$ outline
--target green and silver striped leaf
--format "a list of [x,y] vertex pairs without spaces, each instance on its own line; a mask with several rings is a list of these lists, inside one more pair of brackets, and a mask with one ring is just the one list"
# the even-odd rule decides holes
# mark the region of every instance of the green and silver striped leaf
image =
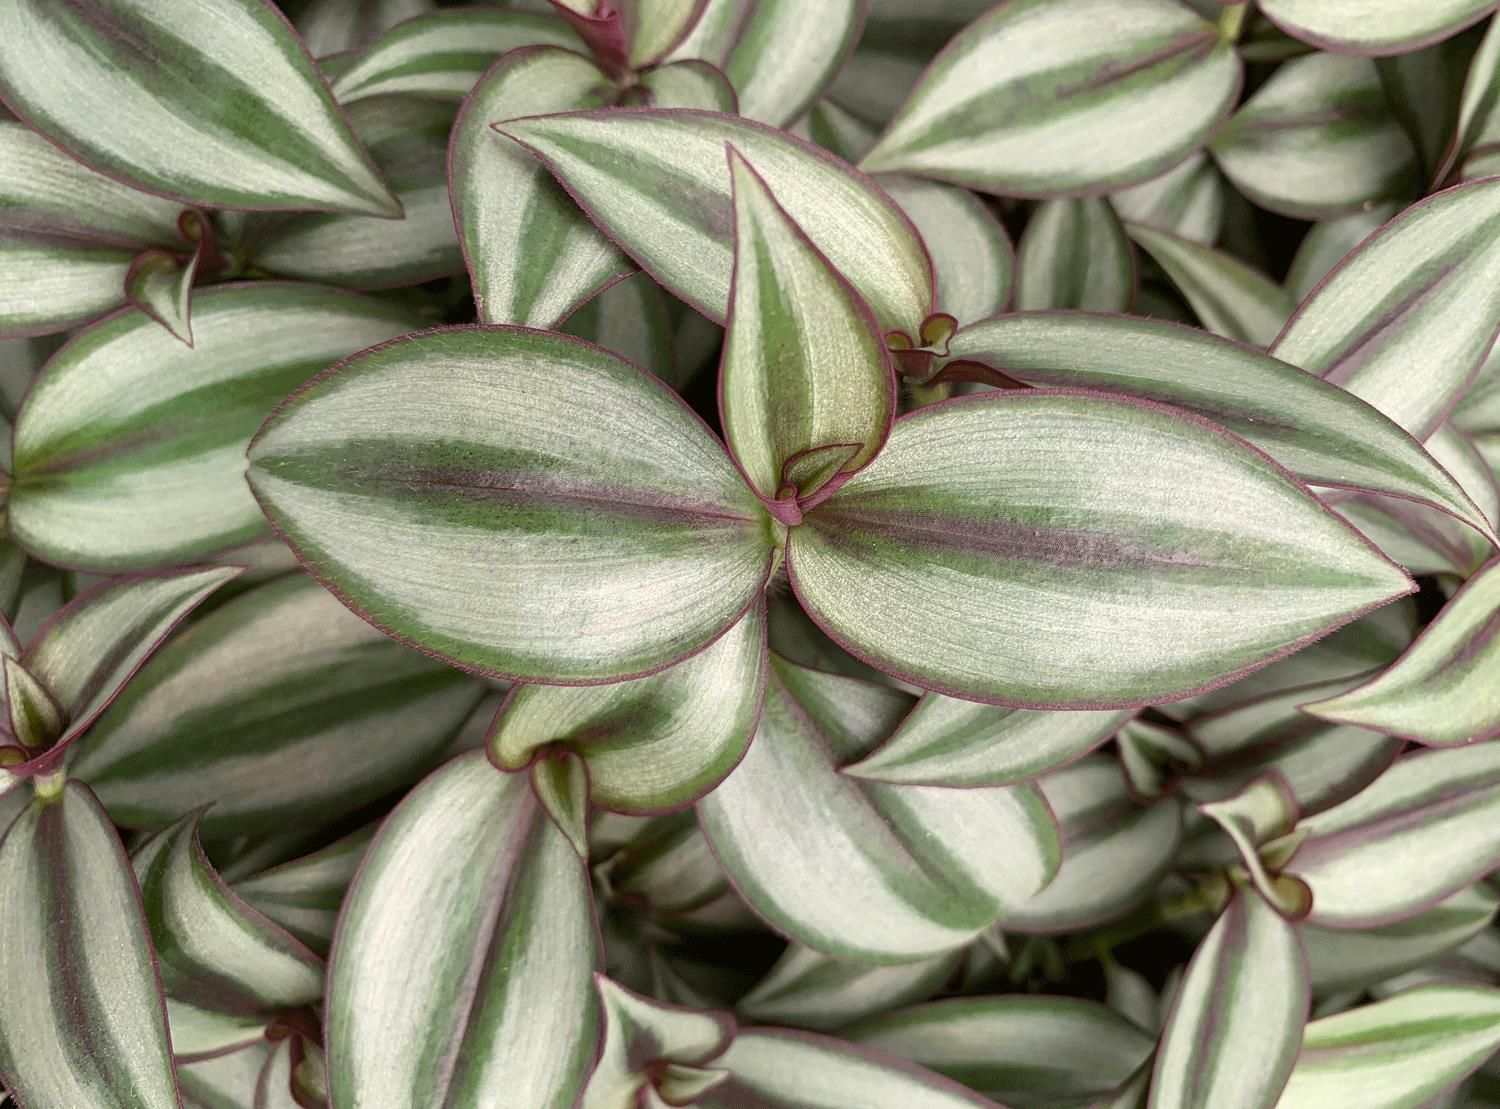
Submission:
[[506,770],[521,770],[540,754],[567,750],[579,756],[588,770],[589,797],[593,804],[613,811],[643,813],[680,807],[695,801],[722,780],[741,759],[755,729],[766,680],[766,625],[764,605],[755,605],[737,624],[703,651],[657,674],[621,683],[583,687],[517,685],[498,713],[486,742],[492,762]]
[[671,1093],[685,1094],[711,1088],[728,1075],[714,1063],[732,1040],[737,1026],[729,1014],[685,1008],[638,994],[596,973],[603,1029],[598,1058],[591,1072],[579,1109],[621,1109],[626,1106],[670,1105],[681,1100]]
[[375,830],[373,824],[352,833],[313,853],[239,880],[232,884],[233,891],[249,904],[285,929],[317,954],[326,956],[332,942],[337,914]]
[[1112,193],[1109,199],[1123,220],[1208,245],[1216,243],[1223,227],[1227,190],[1224,179],[1208,156],[1199,151],[1163,174],[1137,185]]
[[587,874],[572,847],[540,809],[525,774],[505,774],[490,766],[480,751],[453,759],[413,790],[382,826],[349,893],[333,952],[327,1001],[327,1050],[333,1102],[341,1106],[423,1109],[436,1105],[501,1105],[567,1109],[576,1102],[595,1046],[599,1018],[591,976],[600,959]]
[[530,154],[490,127],[496,121],[609,104],[614,90],[606,75],[592,61],[566,48],[535,48],[510,53],[485,74],[466,99],[453,130],[449,153],[452,210],[473,284],[480,321],[552,328],[598,290],[629,272],[632,265],[588,219]]
[[546,45],[580,49],[581,41],[561,17],[524,11],[453,8],[423,14],[395,25],[368,47],[332,83],[333,94],[345,105],[369,97],[392,95],[416,96],[456,102],[465,98],[487,69],[502,56],[520,47]]
[[1010,995],[945,1000],[898,1010],[859,1023],[843,1031],[849,1038],[906,1058],[960,1082],[996,1102],[1018,1109],[1085,1109],[1123,1083],[1151,1054],[1153,1039],[1123,1017],[1096,1002],[1064,997]]
[[[729,154],[735,221],[735,259],[718,395],[728,447],[762,499],[800,501],[866,466],[885,443],[898,403],[895,377],[879,326],[858,291],[833,267],[786,212],[757,172],[732,145]],[[801,511],[792,506],[794,521]]]
[[[1466,181],[1500,174],[1500,20],[1492,20],[1470,66],[1464,85],[1456,122],[1454,140],[1448,151],[1449,156],[1459,163],[1459,176]],[[1440,166],[1440,173],[1452,168],[1446,159]]]
[[93,168],[150,191],[196,203],[233,208],[338,210],[399,218],[401,210],[335,104],[305,48],[277,8],[263,0],[198,0],[192,9],[127,0],[103,0],[61,7],[43,0],[15,0],[0,9],[0,94],[20,116]]
[[1385,55],[1407,52],[1447,37],[1493,11],[1493,0],[1431,0],[1419,4],[1404,0],[1263,0],[1257,5],[1262,14],[1291,36],[1324,50],[1367,55]]
[[1303,710],[1326,720],[1360,726],[1439,747],[1478,742],[1500,736],[1500,681],[1496,681],[1500,659],[1500,560],[1495,560],[1464,584],[1401,659],[1367,683],[1326,700],[1313,700],[1303,704]]
[[1492,179],[1447,190],[1412,206],[1359,245],[1303,302],[1270,353],[1325,378],[1374,405],[1421,440],[1430,436],[1453,408],[1490,351],[1500,327],[1500,183]]
[[1148,399],[1197,413],[1248,440],[1307,481],[1422,500],[1493,535],[1490,522],[1460,484],[1400,428],[1378,410],[1317,377],[1246,347],[1170,323],[1130,318],[1053,314],[1013,314],[982,321],[961,331],[950,344],[951,362],[977,362],[1028,384],[1045,387],[1082,387]]
[[752,1105],[759,1109],[848,1109],[852,1104],[867,1109],[995,1109],[994,1104],[937,1073],[914,1066],[891,1054],[821,1035],[780,1029],[752,1029],[740,1031],[730,1046],[713,1064],[730,1072],[729,1078],[693,1103],[701,1109],[740,1109]]
[[211,1054],[256,1042],[279,1014],[320,1001],[324,986],[324,962],[278,925],[242,901],[219,877],[197,841],[201,812],[182,817],[136,852],[133,860],[165,994],[174,1055],[181,1057]]
[[16,419],[13,482],[7,511],[10,532],[27,550],[56,563],[98,571],[136,569],[181,563],[264,534],[266,524],[244,484],[244,444],[279,400],[332,361],[410,329],[414,321],[392,306],[347,293],[294,284],[259,282],[202,289],[194,299],[194,347],[188,348],[139,310],[122,311],[79,334],[47,363]]
[[296,6],[294,21],[312,54],[326,65],[329,56],[353,51],[366,45],[401,22],[433,10],[437,0],[309,0]]
[[254,1045],[200,1060],[179,1062],[177,1066],[178,1080],[187,1109],[254,1109],[255,1090],[272,1048],[269,1041],[264,1040]]
[[1269,459],[1200,418],[1151,404],[1093,393],[1029,390],[978,395],[919,410],[897,421],[884,451],[791,533],[787,551],[793,586],[806,609],[834,639],[879,668],[929,689],[1020,707],[1111,708],[1167,700],[1227,682],[1412,589],[1409,580]]
[[865,782],[839,774],[840,767],[864,756],[892,730],[911,705],[910,695],[885,687],[803,668],[775,656],[759,730],[743,761],[725,781],[697,805],[704,831],[727,875],[752,908],[787,935],[825,955],[874,963],[905,963],[960,946],[1053,878],[1059,861],[1055,825],[1040,794],[1031,786],[962,790]]
[[[693,374],[677,360],[672,316],[665,295],[649,276],[638,271],[611,285],[586,302],[560,326],[563,332],[601,347],[651,372],[679,390]],[[702,320],[696,314],[688,313],[693,319]]]
[[1289,295],[1262,273],[1222,250],[1147,227],[1130,225],[1130,238],[1160,266],[1208,331],[1260,348],[1268,347],[1281,332],[1293,307]]
[[1362,211],[1318,223],[1308,230],[1293,259],[1285,283],[1288,293],[1299,303],[1307,298],[1336,265],[1367,238],[1396,215],[1401,207],[1393,203],[1373,205],[1368,211]]
[[738,95],[740,114],[782,128],[801,116],[837,74],[859,37],[869,0],[752,0],[740,26],[735,44],[722,66]]
[[1063,860],[1055,878],[1032,897],[1006,908],[1000,923],[1007,931],[1031,934],[1050,934],[1089,928],[1124,915],[1149,894],[1170,866],[1182,838],[1181,804],[1172,797],[1147,805],[1133,799],[1114,760],[1103,756],[1087,758],[1039,779],[1037,785],[1059,823]]
[[1018,246],[1015,306],[1018,310],[1041,309],[1078,309],[1111,312],[1125,311],[1136,298],[1136,266],[1134,254],[1115,210],[1102,198],[1046,200],[1039,204],[1027,224]]
[[1192,957],[1165,1022],[1150,1089],[1149,1109],[1261,1109],[1274,1103],[1294,1065],[1309,1007],[1308,965],[1296,930],[1251,889],[1240,887],[1236,891]]
[[269,516],[320,580],[387,634],[472,670],[529,681],[584,683],[646,675],[694,653],[732,625],[759,596],[770,565],[769,521],[718,442],[674,392],[613,355],[570,338],[522,329],[469,327],[423,333],[365,352],[309,384],[271,418],[250,447],[250,483]]
[[1402,1109],[1409,1106],[1437,1104],[1433,1099],[1484,1063],[1500,1045],[1500,990],[1458,986],[1433,985],[1412,990],[1309,1023],[1299,1057],[1276,1109],[1322,1109],[1335,1104],[1357,1105],[1364,1109]]
[[1201,146],[1232,106],[1241,83],[1241,63],[1215,26],[1174,0],[1018,0],[995,7],[956,36],[928,66],[907,100],[862,164],[871,171],[905,171],[1008,196],[1045,196],[1105,191],[1141,182],[1171,167]]
[[1002,310],[1010,300],[1017,265],[1006,229],[984,203],[967,190],[906,175],[890,174],[878,177],[879,184],[910,218],[927,246],[935,273],[937,310],[954,317],[961,327]]
[[496,128],[534,151],[595,221],[665,287],[717,322],[725,320],[732,268],[733,217],[725,144],[733,144],[758,171],[790,217],[869,304],[882,330],[898,329],[914,336],[933,307],[933,272],[924,247],[907,217],[868,177],[816,147],[752,121],[715,113],[681,110],[615,110],[544,117],[503,123]]
[[877,781],[959,787],[1004,785],[1027,780],[1077,759],[1106,741],[1133,715],[1131,711],[1107,710],[1071,712],[1053,712],[1006,708],[928,693],[924,695],[891,736],[866,758],[843,769],[845,774]]
[[1219,166],[1235,187],[1258,205],[1294,218],[1316,220],[1340,216],[1387,200],[1408,200],[1417,196],[1419,169],[1413,144],[1390,110],[1374,63],[1364,58],[1316,53],[1284,63],[1213,138],[1212,149]]
[[768,973],[736,1003],[736,1011],[747,1020],[829,1032],[857,1020],[874,1017],[891,1009],[926,999],[941,988],[962,961],[962,951],[953,951],[910,963],[879,966],[834,959],[792,942]]
[[352,614],[307,575],[297,574],[275,580],[233,599],[194,624],[151,659],[79,746],[69,771],[95,788],[115,821],[127,827],[160,829],[185,812],[210,802],[202,826],[210,838],[315,829],[357,811],[429,770],[482,696],[481,683],[388,639]]
[[651,68],[641,75],[636,86],[621,99],[630,106],[662,108],[688,108],[735,114],[737,107],[735,91],[723,73],[708,63],[696,60],[689,60]]
[[86,786],[70,781],[53,797],[32,802],[0,841],[0,936],[0,990],[7,1001],[0,1009],[0,1081],[21,1105],[42,1109],[86,1106],[90,1109],[173,1109],[179,1105],[162,994],[138,889],[128,859],[107,816]]
[[1417,914],[1500,864],[1500,746],[1492,743],[1463,748],[1419,751],[1402,757],[1375,782],[1344,803],[1300,822],[1297,831],[1305,837],[1285,869],[1304,880],[1313,891],[1312,923],[1337,928],[1360,928],[1402,920]]

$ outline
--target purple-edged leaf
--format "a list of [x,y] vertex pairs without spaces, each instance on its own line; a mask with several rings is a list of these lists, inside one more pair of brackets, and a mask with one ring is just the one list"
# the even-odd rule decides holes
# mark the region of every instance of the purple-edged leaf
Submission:
[[1396,203],[1375,204],[1368,209],[1315,224],[1306,234],[1294,257],[1285,282],[1285,287],[1294,300],[1300,302],[1308,296],[1338,263],[1364,240],[1394,217],[1401,208]]
[[582,758],[572,751],[547,752],[529,765],[529,775],[533,791],[542,809],[584,862],[588,861],[589,772]]
[[689,60],[655,67],[642,74],[626,102],[633,106],[661,108],[689,108],[735,114],[737,107],[736,91],[722,72],[706,62]]
[[619,110],[539,117],[501,124],[496,128],[532,149],[596,221],[665,287],[719,323],[725,318],[732,269],[733,211],[725,144],[732,144],[756,169],[793,221],[869,303],[883,332],[898,329],[914,336],[932,309],[932,269],[920,239],[905,215],[867,176],[811,145],[752,121],[714,113],[687,111]]
[[1102,198],[1046,200],[1036,207],[1022,234],[1018,248],[1015,305],[1017,309],[1080,309],[1102,311],[1124,311],[1134,301],[1136,289],[1136,266],[1133,252],[1115,210]]
[[359,54],[357,60],[331,83],[334,94],[344,105],[368,97],[392,95],[417,96],[457,102],[465,97],[484,73],[498,58],[517,48],[544,45],[578,49],[580,39],[558,16],[519,11],[458,8],[431,12],[397,24]]
[[19,660],[19,656],[6,655],[3,660],[3,682],[9,735],[4,738],[29,751],[40,751],[50,747],[63,733],[67,725],[65,712],[45,687]]
[[1500,576],[1500,560],[1495,560],[1462,586],[1406,653],[1390,667],[1366,683],[1331,698],[1305,701],[1304,710],[1325,720],[1356,725],[1432,745],[1447,746],[1472,743],[1500,736]]
[[177,1063],[177,1073],[185,1104],[190,1109],[253,1109],[256,1086],[272,1048],[269,1041],[264,1040],[254,1045],[200,1060]]
[[123,311],[80,333],[47,362],[16,420],[14,477],[7,510],[10,531],[25,548],[53,562],[96,570],[138,569],[189,562],[207,553],[261,536],[266,525],[244,483],[244,446],[278,400],[330,362],[412,328],[413,320],[391,305],[337,291],[292,284],[257,282],[200,290],[193,300],[195,346],[189,349],[141,311]]
[[1415,4],[1407,0],[1263,0],[1257,6],[1266,17],[1290,35],[1325,50],[1367,55],[1384,55],[1406,52],[1449,36],[1493,11],[1493,0],[1435,0]]
[[885,687],[807,669],[773,656],[766,701],[755,740],[734,773],[697,805],[704,831],[727,875],[752,908],[792,938],[824,954],[874,963],[907,962],[960,946],[1000,916],[1006,906],[1023,901],[1053,877],[1058,863],[1056,831],[1041,795],[1029,785],[990,789],[956,790],[866,782],[839,774],[839,768],[868,754],[910,709],[910,695]]
[[715,1063],[734,1037],[735,1020],[727,1014],[690,1009],[664,1003],[626,989],[600,974],[595,975],[604,1032],[598,1060],[590,1074],[579,1109],[617,1109],[624,1106],[653,1105],[652,1094],[668,1105],[684,1103],[671,1097],[672,1085],[687,1082],[709,1089],[728,1076]]
[[1492,440],[1500,437],[1500,341],[1481,367],[1472,386],[1465,394],[1451,421],[1453,426],[1473,436],[1482,436]]
[[1265,275],[1229,254],[1206,245],[1146,227],[1130,225],[1129,236],[1156,261],[1182,295],[1207,330],[1262,349],[1272,343],[1283,328],[1293,308],[1289,296]]
[[910,963],[876,966],[834,959],[793,942],[763,978],[736,1003],[736,1011],[747,1020],[804,1028],[816,1031],[831,1031],[860,1019],[874,1017],[895,1007],[922,1001],[940,989],[963,959],[961,950]]
[[1222,176],[1206,154],[1200,152],[1189,157],[1167,172],[1140,184],[1111,194],[1109,199],[1123,220],[1208,245],[1217,241],[1223,225],[1227,187]]
[[620,812],[656,812],[689,804],[713,788],[741,759],[753,733],[765,686],[766,640],[764,605],[755,605],[735,626],[701,652],[652,676],[614,684],[583,687],[516,685],[495,719],[487,741],[491,760],[506,770],[522,770],[536,755],[564,750],[577,754],[587,767],[591,801],[596,805]]
[[216,839],[320,827],[356,811],[427,772],[482,695],[479,682],[390,640],[350,613],[305,574],[278,579],[230,601],[193,625],[152,657],[78,748],[69,772],[93,785],[115,820],[128,827],[161,828],[196,806],[212,803],[203,820],[206,834]]
[[1064,997],[1010,995],[945,1000],[889,1012],[861,1022],[843,1031],[852,1040],[899,1055],[953,1079],[999,1103],[1021,1109],[1084,1109],[1125,1081],[1150,1055],[1153,1040],[1130,1022],[1096,1002]]
[[1367,59],[1329,54],[1314,54],[1284,63],[1213,138],[1212,149],[1219,166],[1235,187],[1259,206],[1299,219],[1324,219],[1349,213],[1382,201],[1413,199],[1418,191],[1418,166],[1414,145],[1389,109],[1375,65]]
[[[651,372],[679,390],[690,375],[677,363],[672,320],[665,295],[649,276],[638,271],[608,287],[582,305],[559,329],[565,333],[602,347]],[[702,320],[696,314],[688,313],[692,318]]]
[[[1461,160],[1458,170],[1462,179],[1471,180],[1500,173],[1500,21],[1492,20],[1469,68],[1460,103],[1453,144],[1449,152],[1452,158]],[[1441,169],[1451,168],[1446,161]]]
[[110,0],[60,8],[43,0],[15,0],[0,11],[0,95],[24,119],[92,167],[153,192],[208,205],[236,208],[331,209],[398,217],[402,212],[339,111],[302,43],[277,9],[265,0],[199,0],[193,8]]
[[[825,96],[815,103],[804,118],[790,129],[796,134],[809,139],[825,149],[850,162],[857,162],[873,144],[878,133],[872,126]],[[923,181],[924,179],[898,174],[884,174],[876,177],[890,193],[887,181]],[[937,244],[928,241],[929,251]],[[926,242],[927,236],[924,231],[923,237]]]
[[1063,862],[1052,882],[1031,897],[1008,907],[999,920],[1005,930],[1030,934],[1049,934],[1089,928],[1126,914],[1154,888],[1171,863],[1181,840],[1181,805],[1172,797],[1147,806],[1129,796],[1121,773],[1110,758],[1091,757],[1040,778],[1037,784],[1059,823]]
[[704,1109],[740,1109],[751,1104],[758,1109],[845,1109],[852,1105],[867,1109],[995,1109],[994,1103],[965,1089],[958,1083],[885,1052],[822,1035],[777,1029],[751,1029],[739,1032],[730,1046],[714,1063],[730,1072],[730,1078],[701,1096],[694,1104]]
[[1106,741],[1133,714],[1129,711],[1046,712],[1007,708],[928,693],[924,695],[887,741],[862,760],[844,768],[844,773],[880,782],[950,786],[998,786],[1023,781],[1073,761]]
[[305,40],[311,53],[325,65],[330,56],[357,50],[405,20],[432,12],[437,0],[309,0],[296,6],[295,25]]
[[1491,533],[1491,523],[1457,481],[1405,432],[1376,409],[1315,376],[1243,346],[1172,324],[1134,318],[1057,314],[1012,314],[981,321],[961,331],[950,344],[951,362],[976,362],[1034,386],[1074,386],[1120,393],[1193,411],[1245,438],[1309,482],[1383,492],[1428,503],[1471,524]]
[[250,483],[270,518],[316,575],[356,611],[396,638],[470,669],[521,680],[577,683],[641,676],[692,654],[730,627],[760,594],[770,563],[769,521],[720,445],[679,398],[655,380],[611,354],[563,336],[521,329],[467,327],[422,333],[364,352],[307,385],[269,420],[250,448]]
[[711,904],[725,895],[729,887],[692,812],[682,811],[642,822],[626,842],[616,847],[599,870],[610,890],[648,908],[654,914],[682,915]]
[[1171,0],[1017,0],[998,6],[963,30],[932,62],[863,164],[873,171],[907,171],[1004,195],[1045,196],[1104,190],[1141,182],[1173,166],[1202,144],[1231,107],[1241,82],[1241,64],[1215,26]]
[[740,112],[747,117],[782,128],[798,118],[833,79],[854,46],[863,26],[868,0],[757,0],[749,5],[734,46],[722,66],[738,93]]
[[377,833],[346,902],[333,952],[327,1001],[327,1048],[333,1101],[342,1106],[425,1109],[435,1104],[500,1105],[566,1109],[574,1104],[594,1049],[598,1020],[591,975],[600,959],[587,874],[571,845],[540,810],[526,775],[497,772],[478,751],[451,760],[410,793]]
[[691,30],[702,11],[706,0],[552,0],[552,6],[567,20],[593,53],[602,68],[621,80],[633,70],[650,66],[671,52]]
[[787,550],[793,585],[807,610],[835,639],[882,669],[932,689],[1020,707],[1119,708],[1179,696],[1230,680],[1413,588],[1407,579],[1269,459],[1200,418],[1152,404],[1092,393],[1030,390],[985,394],[922,409],[898,421],[883,452],[792,532]]
[[526,151],[490,128],[494,121],[602,105],[610,102],[614,89],[603,72],[589,59],[562,48],[534,48],[507,55],[483,76],[466,100],[453,130],[449,151],[452,211],[467,260],[480,321],[553,327],[594,292],[630,271],[631,265]]
[[1500,1044],[1500,989],[1434,985],[1415,989],[1308,1023],[1300,1053],[1277,1109],[1322,1109],[1335,1104],[1357,1105],[1371,1109],[1400,1109],[1407,1106],[1437,1104],[1436,1098],[1490,1058]]
[[192,286],[198,263],[198,255],[194,254],[185,261],[169,251],[162,249],[151,249],[138,254],[129,266],[124,283],[127,300],[156,321],[189,347],[193,345],[190,315],[190,302]]
[[85,785],[70,781],[56,795],[31,803],[0,841],[0,914],[0,989],[7,1001],[0,1009],[0,1080],[20,1104],[40,1109],[87,1106],[91,1109],[172,1109],[179,1105],[161,988],[136,884],[127,857],[105,813]]
[[[858,292],[829,263],[779,203],[755,169],[732,146],[728,149],[735,215],[735,261],[720,381],[720,403],[728,445],[754,488],[765,500],[806,500],[825,485],[862,469],[880,451],[894,418],[897,399],[895,377],[878,324]],[[838,447],[831,464],[798,467],[800,460]],[[801,511],[791,506],[794,522]]]
[[1412,206],[1363,242],[1307,297],[1271,350],[1277,357],[1330,380],[1378,408],[1421,440],[1437,429],[1472,380],[1500,332],[1500,181],[1490,180],[1449,189]]
[[1500,864],[1500,747],[1492,743],[1465,748],[1421,751],[1404,756],[1371,785],[1338,806],[1301,821],[1297,832],[1306,835],[1286,869],[1308,883],[1313,893],[1312,923],[1339,928],[1359,928],[1410,918]]
[[1286,783],[1272,772],[1254,778],[1240,790],[1220,800],[1200,805],[1199,812],[1213,821],[1233,845],[1241,863],[1235,872],[1247,874],[1257,893],[1288,920],[1297,921],[1305,918],[1311,907],[1311,892],[1299,879],[1277,872],[1277,865],[1284,860],[1287,850],[1283,848],[1298,819],[1297,802]]
[[1015,270],[1015,257],[1006,229],[983,202],[965,189],[903,175],[893,174],[879,176],[878,182],[914,222],[931,256],[937,288],[936,308],[952,317],[962,326],[1002,310],[1010,300]]
[[201,813],[193,813],[172,824],[136,852],[133,861],[165,995],[174,1053],[179,1056],[208,1054],[256,1042],[280,1013],[320,1001],[324,984],[323,961],[273,921],[243,902],[222,880],[205,855],[197,839]]
[[1310,1003],[1307,962],[1295,929],[1251,890],[1239,887],[1192,957],[1164,1026],[1148,1102],[1150,1109],[1267,1109],[1274,1104],[1293,1067]]
[[332,941],[336,916],[375,830],[371,825],[356,831],[313,853],[232,882],[235,893],[320,955],[326,955]]

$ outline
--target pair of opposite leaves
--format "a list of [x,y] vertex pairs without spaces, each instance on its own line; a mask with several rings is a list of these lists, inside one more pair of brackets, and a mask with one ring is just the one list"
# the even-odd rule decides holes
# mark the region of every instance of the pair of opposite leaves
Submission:
[[658,671],[707,646],[754,605],[783,556],[800,602],[838,643],[882,669],[930,689],[1026,707],[1107,707],[1169,699],[1229,679],[1414,588],[1408,578],[1268,457],[1205,420],[1161,405],[1069,389],[971,396],[895,420],[896,382],[873,312],[782,209],[755,171],[731,149],[736,247],[719,398],[731,454],[658,382],[604,351],[557,335],[515,328],[454,328],[413,335],[361,354],[307,384],[271,419],[251,446],[250,483],[268,515],[324,584],[387,633],[472,670],[527,681],[579,684],[617,681]]

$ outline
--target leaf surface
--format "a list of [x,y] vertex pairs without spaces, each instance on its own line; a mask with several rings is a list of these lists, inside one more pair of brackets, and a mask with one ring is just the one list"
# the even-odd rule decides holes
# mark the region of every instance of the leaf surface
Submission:
[[1326,50],[1367,55],[1384,55],[1406,52],[1447,37],[1483,17],[1494,7],[1490,0],[1439,0],[1415,5],[1399,0],[1266,0],[1258,6],[1266,17],[1295,38]]
[[1293,307],[1287,294],[1263,274],[1226,252],[1164,232],[1133,225],[1129,228],[1130,237],[1159,264],[1208,331],[1260,348],[1270,345],[1282,330]]
[[1133,252],[1120,222],[1109,202],[1101,198],[1044,200],[1033,213],[1021,237],[1017,256],[1016,309],[1080,309],[1108,312],[1126,310],[1135,298],[1136,268]]
[[954,317],[961,327],[1002,310],[1010,300],[1015,274],[1015,254],[1005,228],[982,201],[964,189],[905,175],[889,174],[879,176],[879,183],[915,224],[931,256],[937,288],[936,309]]
[[799,117],[834,77],[859,38],[869,0],[761,0],[749,5],[733,48],[723,66],[738,95],[741,115],[781,128]]

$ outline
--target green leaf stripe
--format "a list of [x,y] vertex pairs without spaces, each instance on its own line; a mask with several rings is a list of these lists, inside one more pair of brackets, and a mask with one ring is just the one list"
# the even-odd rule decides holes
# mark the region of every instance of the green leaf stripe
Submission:
[[370,825],[340,839],[321,850],[235,882],[232,887],[236,894],[318,954],[326,955],[332,942],[336,917],[376,828]]

